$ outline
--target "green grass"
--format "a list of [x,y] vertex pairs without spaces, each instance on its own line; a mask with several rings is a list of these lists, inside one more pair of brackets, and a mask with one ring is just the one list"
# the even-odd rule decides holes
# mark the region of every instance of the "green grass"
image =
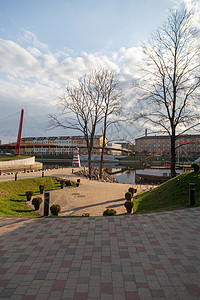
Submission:
[[30,156],[0,156],[0,161],[5,161],[18,160],[23,159],[30,158]]
[[51,160],[56,159],[73,159],[73,155],[64,154],[62,155],[35,155],[36,158],[40,159],[44,158],[42,159],[53,159]]
[[189,183],[195,183],[195,196],[196,206],[200,206],[200,172],[189,171],[182,174],[174,178],[169,180],[150,191],[144,192],[137,195],[133,198],[134,204],[134,213],[145,213],[155,211],[163,211],[176,209],[180,209],[184,208],[189,207]]
[[45,184],[45,190],[51,190],[55,189],[60,188],[60,184],[58,182],[55,177],[38,177],[40,178],[25,179],[14,181],[0,182],[0,217],[38,217],[39,215],[34,212],[27,207],[25,203],[26,199],[25,192],[31,189],[35,194],[39,194],[39,184]]
[[[157,162],[155,161],[162,162],[170,162],[171,160],[170,156],[153,156],[151,157],[150,157],[143,162],[150,162],[148,161]],[[147,155],[141,156],[135,156],[125,157],[120,160],[123,161],[139,161],[139,162],[143,159],[149,157],[147,156],[151,156],[148,154]],[[186,162],[188,161],[186,157],[180,157],[179,160],[181,162]]]
[[[146,156],[131,156],[122,158],[121,161],[140,161],[145,158],[149,156],[151,156],[147,154]],[[153,156],[148,159],[146,160],[149,161],[170,161],[170,157],[164,156]]]

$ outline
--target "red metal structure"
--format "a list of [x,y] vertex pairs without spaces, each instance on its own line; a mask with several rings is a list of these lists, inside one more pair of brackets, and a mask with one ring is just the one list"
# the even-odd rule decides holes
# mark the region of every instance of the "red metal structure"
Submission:
[[[171,146],[170,146],[168,147],[167,147],[163,149],[158,152],[154,153],[154,154],[147,157],[143,159],[140,160],[143,161],[158,154],[159,154],[167,149],[171,148]],[[179,146],[176,147],[176,149],[182,146],[189,144],[200,144],[199,142],[179,142]]]
[[22,131],[23,119],[24,113],[24,109],[22,109],[21,112],[20,124],[19,125],[18,135],[15,151],[15,156],[19,156],[20,151],[21,139]]
[[143,161],[158,154],[159,154],[165,150],[171,148],[171,146],[170,146],[168,147],[167,147],[158,152],[154,153],[154,154],[147,157],[143,159],[140,160]]

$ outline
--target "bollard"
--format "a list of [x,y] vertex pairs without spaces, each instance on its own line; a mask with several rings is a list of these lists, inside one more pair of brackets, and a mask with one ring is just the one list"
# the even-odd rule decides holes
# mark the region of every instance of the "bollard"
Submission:
[[193,183],[189,183],[189,194],[190,206],[195,206],[195,184]]
[[72,170],[72,175],[73,173],[73,168]]
[[42,177],[44,177],[44,171],[42,171]]
[[16,171],[15,176],[15,181],[17,181],[17,175],[18,173]]
[[44,197],[44,216],[48,216],[49,214],[49,208],[50,194],[49,192],[45,192]]
[[2,175],[2,171],[0,169],[0,177]]

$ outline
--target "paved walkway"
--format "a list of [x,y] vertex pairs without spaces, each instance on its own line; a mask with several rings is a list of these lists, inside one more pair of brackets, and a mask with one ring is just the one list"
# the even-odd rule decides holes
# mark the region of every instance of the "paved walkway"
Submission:
[[142,299],[179,299],[183,300],[200,299],[200,208],[191,208],[186,210],[138,215],[110,217],[70,218],[12,219],[0,218],[0,299],[19,299],[28,300],[39,299],[43,300],[48,299],[106,299],[129,299],[133,300]]

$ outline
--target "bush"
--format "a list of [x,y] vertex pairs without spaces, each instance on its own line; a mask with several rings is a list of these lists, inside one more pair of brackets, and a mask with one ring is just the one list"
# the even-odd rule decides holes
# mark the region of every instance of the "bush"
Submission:
[[63,189],[63,188],[65,184],[65,180],[60,179],[62,180],[60,180],[61,189]]
[[107,209],[103,212],[103,216],[116,216],[116,211],[113,209]]
[[26,191],[25,194],[27,198],[27,201],[30,201],[32,196],[34,195],[34,192],[32,191]]
[[55,204],[51,206],[50,209],[52,215],[58,216],[58,214],[61,210],[61,208],[59,204]]
[[131,213],[133,208],[133,202],[128,200],[124,203],[125,208],[126,206],[127,212],[127,213]]
[[41,197],[36,197],[32,199],[32,205],[34,205],[35,209],[35,210],[39,210],[40,205],[42,202],[43,201]]
[[43,201],[41,197],[36,197],[32,199],[32,205],[34,205],[34,206],[39,204],[39,206],[42,202]]
[[45,187],[45,186],[46,185],[42,184],[40,185],[39,186],[40,194],[43,194]]
[[133,188],[129,188],[128,191],[129,192],[133,195],[131,196],[133,196],[135,189]]
[[129,202],[132,198],[132,193],[131,192],[127,192],[125,195],[126,200],[129,200]]
[[199,165],[195,163],[194,164],[193,162],[192,167],[194,170],[194,172],[199,172]]
[[132,201],[127,200],[124,204],[125,207],[128,208],[133,208],[133,204],[134,205]]

